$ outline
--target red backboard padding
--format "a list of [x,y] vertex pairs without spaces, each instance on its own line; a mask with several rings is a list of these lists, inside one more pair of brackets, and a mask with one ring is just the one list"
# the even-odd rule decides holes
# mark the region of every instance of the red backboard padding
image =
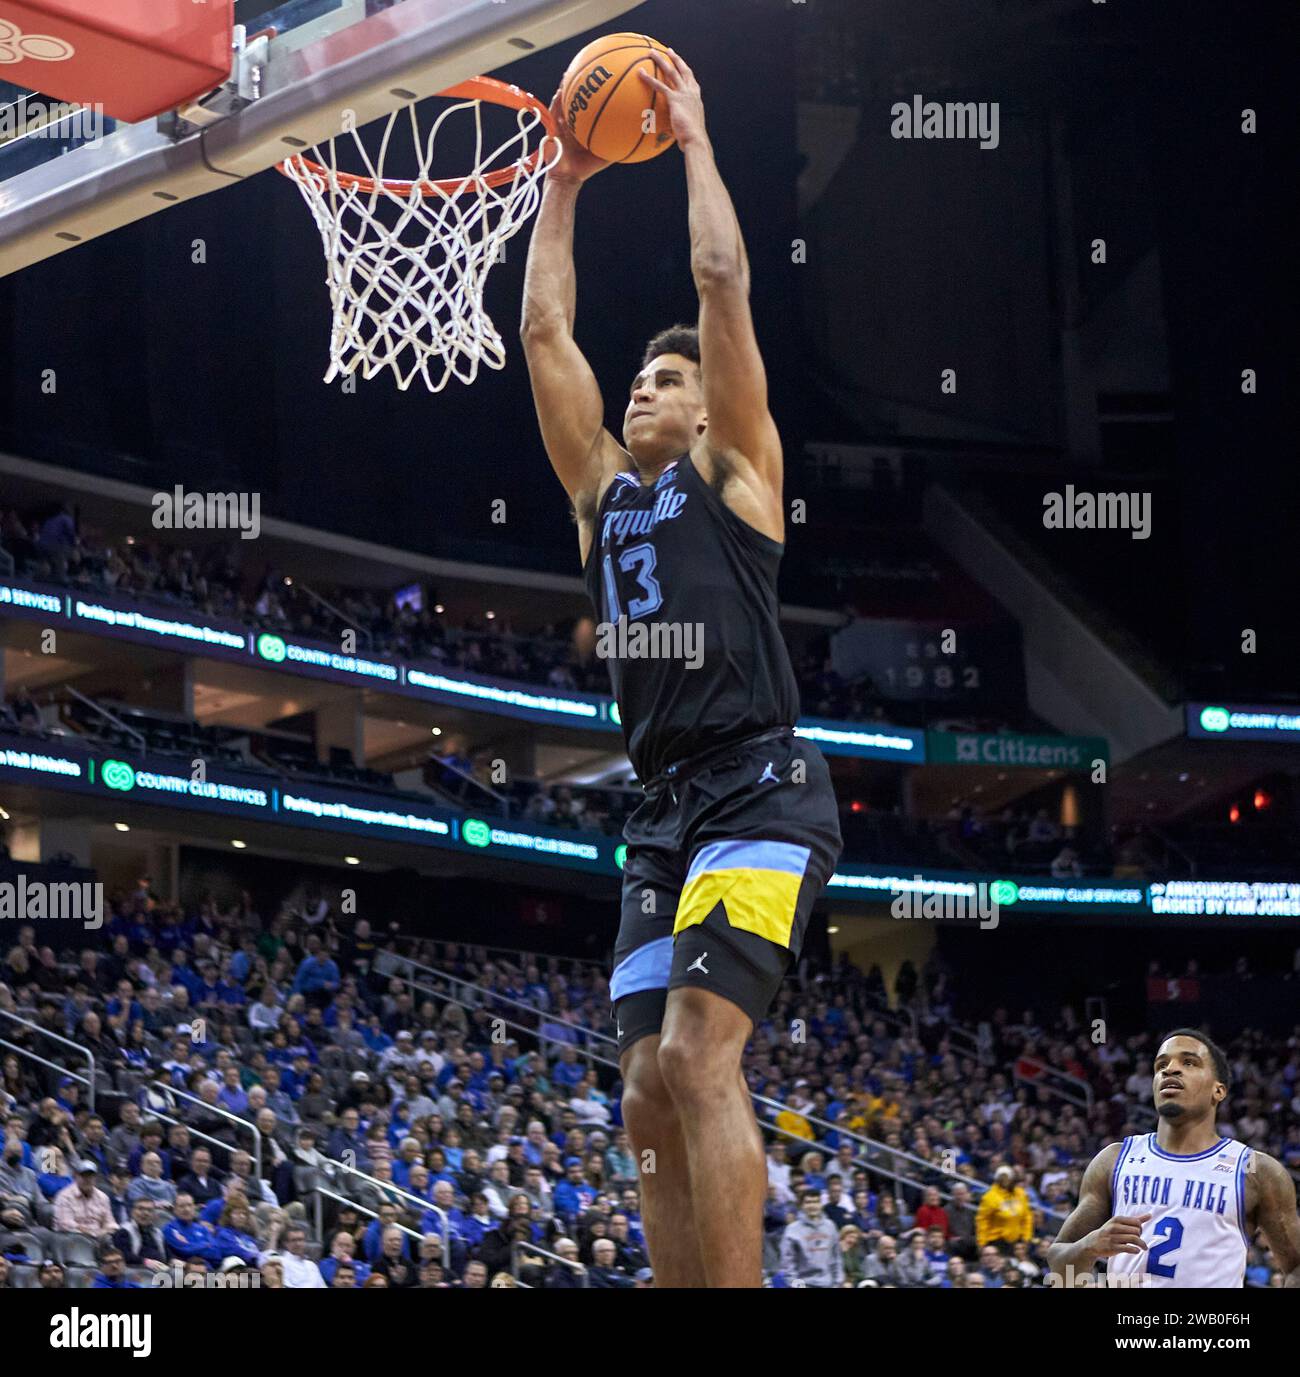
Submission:
[[234,0],[0,0],[0,78],[63,101],[102,106],[105,114],[128,123],[148,119],[220,85],[230,73]]

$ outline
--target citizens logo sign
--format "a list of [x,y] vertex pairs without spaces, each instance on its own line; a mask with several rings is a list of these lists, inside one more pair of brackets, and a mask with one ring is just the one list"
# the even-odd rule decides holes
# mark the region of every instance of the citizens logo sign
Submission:
[[1009,733],[963,733],[929,732],[927,736],[927,757],[930,763],[943,763],[1090,770],[1096,761],[1108,761],[1108,743],[1102,738],[1058,736],[1031,736]]

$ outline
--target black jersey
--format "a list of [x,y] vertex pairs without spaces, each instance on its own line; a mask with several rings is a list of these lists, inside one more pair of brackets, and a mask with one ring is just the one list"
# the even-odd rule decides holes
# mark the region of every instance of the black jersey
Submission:
[[773,726],[794,725],[799,709],[797,682],[779,626],[777,573],[784,546],[750,526],[727,507],[685,455],[665,468],[653,486],[644,486],[634,472],[618,473],[600,504],[583,579],[597,615],[598,649],[607,659],[630,760],[642,782],[651,779],[668,765]]

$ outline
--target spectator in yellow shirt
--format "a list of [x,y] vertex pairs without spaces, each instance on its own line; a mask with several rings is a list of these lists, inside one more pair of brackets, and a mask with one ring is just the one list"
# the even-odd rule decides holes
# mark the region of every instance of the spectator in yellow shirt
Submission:
[[782,1110],[777,1113],[774,1120],[776,1127],[805,1140],[813,1141],[814,1134],[810,1124],[801,1114],[787,1108]]
[[976,1241],[981,1249],[988,1243],[1009,1245],[1019,1241],[1032,1239],[1033,1210],[1027,1194],[1023,1188],[1015,1184],[1013,1168],[1003,1165],[996,1171],[993,1185],[986,1191],[979,1204],[976,1219]]

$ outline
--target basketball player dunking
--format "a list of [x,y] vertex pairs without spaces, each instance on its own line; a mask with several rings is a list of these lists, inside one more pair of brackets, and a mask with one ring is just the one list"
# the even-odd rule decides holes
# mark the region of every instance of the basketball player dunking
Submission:
[[610,671],[629,754],[646,794],[627,824],[621,915],[611,987],[624,1087],[622,1114],[642,1166],[643,1218],[656,1284],[662,1287],[758,1287],[761,1283],[761,1222],[767,1184],[763,1145],[740,1066],[745,1043],[770,1006],[841,849],[836,803],[824,758],[791,732],[798,713],[797,685],[778,624],[777,571],[783,548],[782,456],[748,304],[749,272],[740,228],[707,139],[699,84],[680,57],[654,55],[659,75],[644,80],[663,94],[687,174],[692,269],[699,300],[699,328],[674,327],[652,340],[630,389],[621,446],[605,428],[599,385],[572,337],[575,297],[572,228],[581,183],[604,166],[570,137],[555,99],[564,152],[548,176],[528,258],[521,329],[543,441],[575,511],[585,582],[600,622],[617,628],[702,628],[703,658],[696,668],[684,658],[611,658]]
[[1215,1131],[1216,1111],[1229,1092],[1230,1070],[1224,1052],[1200,1033],[1182,1028],[1163,1039],[1154,1062],[1153,1093],[1159,1121],[1156,1132],[1110,1144],[1092,1160],[1084,1176],[1079,1201],[1048,1253],[1049,1269],[1069,1285],[1070,1275],[1089,1274],[1098,1260],[1107,1259],[1107,1272],[1136,1285],[1171,1288],[1241,1288],[1250,1241],[1261,1231],[1288,1288],[1300,1288],[1300,1224],[1297,1220],[1295,1184],[1281,1163]]

